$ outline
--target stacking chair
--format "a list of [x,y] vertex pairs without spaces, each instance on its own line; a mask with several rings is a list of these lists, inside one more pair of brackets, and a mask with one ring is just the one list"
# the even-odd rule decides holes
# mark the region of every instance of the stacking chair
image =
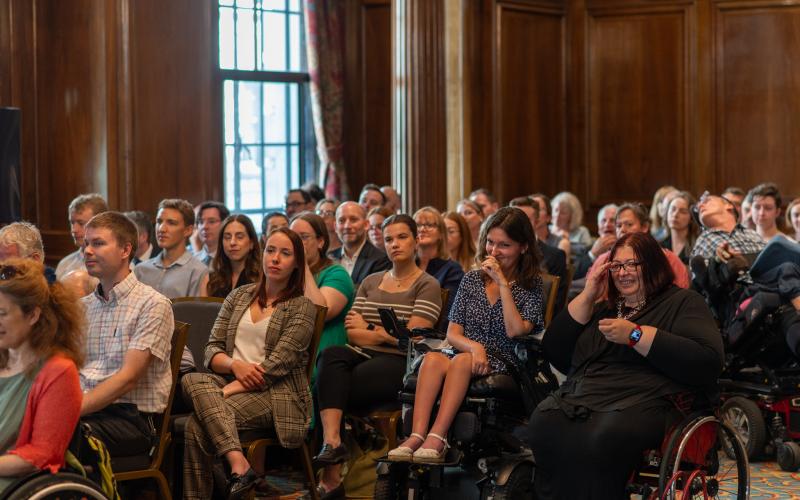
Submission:
[[546,329],[549,325],[554,312],[555,304],[557,300],[558,290],[560,282],[560,277],[554,276],[546,273],[542,273],[543,286],[544,312],[544,325]]
[[175,320],[184,322],[189,324],[189,332],[187,340],[187,346],[193,355],[197,371],[204,372],[208,371],[204,365],[205,348],[217,316],[225,299],[214,297],[181,297],[172,299],[172,307]]
[[165,454],[172,441],[172,435],[170,431],[169,421],[179,373],[181,358],[189,330],[188,324],[176,321],[171,343],[172,347],[170,361],[172,383],[168,398],[167,405],[163,413],[153,418],[158,438],[158,442],[155,449],[148,455],[144,454],[130,457],[123,457],[112,459],[115,480],[119,483],[127,481],[149,478],[155,479],[159,487],[160,499],[171,500],[171,492],[167,481],[161,469]]
[[[264,448],[269,447],[280,446],[280,443],[273,429],[265,429],[261,430],[253,430],[241,431],[239,435],[242,447],[249,462],[253,463],[258,453],[263,452]],[[307,367],[308,380],[311,380],[318,348],[324,328],[327,307],[317,305],[317,311],[312,339],[309,343],[308,350],[309,355]],[[309,484],[309,491],[312,499],[318,500],[316,489],[316,480],[311,459],[312,455],[308,443],[304,442],[300,448],[302,464],[306,478]]]

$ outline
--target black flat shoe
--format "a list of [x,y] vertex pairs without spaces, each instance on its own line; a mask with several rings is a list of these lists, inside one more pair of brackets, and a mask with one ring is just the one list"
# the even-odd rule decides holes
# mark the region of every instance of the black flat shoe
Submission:
[[318,455],[313,460],[315,466],[323,466],[339,464],[345,462],[349,457],[349,452],[343,443],[338,446],[339,447],[334,448],[328,444],[323,445]]
[[227,491],[227,500],[239,500],[245,497],[255,486],[259,478],[255,471],[251,467],[245,474],[241,475],[234,473],[231,476],[228,482]]
[[320,485],[317,486],[317,493],[320,500],[326,500],[345,499],[346,497],[343,482],[340,482],[338,486],[332,490],[327,491]]

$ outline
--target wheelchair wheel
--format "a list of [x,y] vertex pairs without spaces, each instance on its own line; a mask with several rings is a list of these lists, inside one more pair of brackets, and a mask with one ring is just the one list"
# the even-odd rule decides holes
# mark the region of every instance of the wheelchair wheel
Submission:
[[777,449],[777,460],[780,467],[783,471],[792,472],[796,472],[800,467],[800,445],[797,443],[790,440],[779,445]]
[[[746,398],[737,396],[726,401],[722,408],[722,417],[736,432],[747,453],[749,459],[753,459],[763,452],[767,441],[767,427],[760,409],[756,403]],[[723,439],[723,448],[730,459],[734,459],[733,450],[729,443]]]
[[[749,498],[749,467],[747,454],[736,433],[727,422],[720,420],[713,416],[704,416],[693,419],[681,432],[673,433],[665,450],[660,466],[658,498],[665,499],[687,499],[730,498],[744,499]],[[722,458],[719,453],[719,441],[722,438],[729,441],[734,459]]]
[[377,477],[374,488],[373,500],[398,500],[406,498],[406,482],[405,480],[408,473],[408,467],[404,464],[390,464],[387,469],[379,466]]
[[98,485],[78,474],[63,472],[56,474],[43,474],[26,481],[2,499],[7,500],[43,500],[47,499],[54,500],[108,500]]
[[492,482],[486,482],[481,490],[481,500],[513,500],[525,498],[532,498],[533,494],[532,482],[533,474],[533,466],[529,463],[520,463],[513,470],[503,485],[497,485]]

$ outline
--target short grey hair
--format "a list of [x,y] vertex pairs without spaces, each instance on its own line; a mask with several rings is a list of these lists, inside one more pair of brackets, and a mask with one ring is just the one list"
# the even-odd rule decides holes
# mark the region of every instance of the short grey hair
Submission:
[[28,222],[15,222],[0,228],[0,244],[9,246],[16,245],[18,250],[19,256],[23,258],[32,258],[33,255],[38,255],[37,260],[43,263],[45,256],[41,234],[36,226]]
[[616,211],[620,208],[617,204],[613,203],[609,203],[601,207],[598,212],[598,222],[599,222],[601,215],[608,209],[614,209],[616,213]]

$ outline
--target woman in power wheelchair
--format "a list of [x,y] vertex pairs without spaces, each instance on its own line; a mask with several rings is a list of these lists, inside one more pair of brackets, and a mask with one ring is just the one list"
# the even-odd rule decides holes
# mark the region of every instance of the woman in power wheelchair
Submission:
[[41,264],[28,259],[9,259],[0,265],[0,453],[0,492],[12,484],[16,479],[42,469],[54,473],[64,466],[65,453],[79,418],[81,395],[77,366],[83,362],[82,311],[75,297],[58,282],[48,286]]
[[[723,346],[714,320],[700,294],[672,286],[672,271],[657,242],[648,234],[633,233],[620,238],[613,247],[609,261],[588,277],[585,289],[552,322],[543,340],[546,356],[557,369],[568,373],[566,381],[537,407],[529,422],[528,437],[536,464],[534,488],[538,500],[553,498],[623,498],[633,471],[641,464],[644,450],[659,448],[668,426],[675,417],[673,396],[689,392],[696,395],[696,400],[711,399],[723,364]],[[609,289],[607,302],[597,303],[604,281]],[[575,479],[575,470],[582,473],[580,480]]]

